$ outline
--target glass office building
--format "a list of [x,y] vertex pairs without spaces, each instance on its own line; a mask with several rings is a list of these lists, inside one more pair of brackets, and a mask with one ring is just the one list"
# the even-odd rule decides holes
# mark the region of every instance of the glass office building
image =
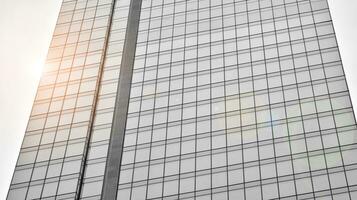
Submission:
[[348,200],[357,199],[357,127],[328,7],[327,0],[64,0],[61,9],[43,73],[7,198],[11,200],[34,199],[142,200],[146,199],[231,200],[293,199]]

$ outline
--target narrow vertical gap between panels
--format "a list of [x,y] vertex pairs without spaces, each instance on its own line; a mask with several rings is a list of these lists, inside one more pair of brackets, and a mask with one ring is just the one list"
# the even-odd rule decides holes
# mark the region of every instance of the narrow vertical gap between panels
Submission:
[[124,139],[128,108],[129,103],[132,74],[134,62],[137,38],[142,0],[131,0],[130,4],[127,27],[120,70],[119,81],[116,98],[113,121],[112,123],[110,139],[103,185],[102,192],[102,200],[115,200],[117,195],[118,185],[120,172]]
[[101,82],[104,69],[105,59],[109,42],[111,26],[112,24],[115,6],[116,0],[112,0],[112,4],[108,20],[107,32],[106,32],[102,55],[101,58],[100,65],[97,82],[95,89],[95,94],[94,101],[92,109],[92,113],[90,119],[90,123],[88,131],[85,145],[84,150],[84,155],[80,171],[80,175],[76,197],[75,199],[78,200],[81,198],[82,188],[83,190],[84,178],[86,164],[89,152],[90,142],[91,140],[94,123],[95,113],[96,115],[96,109],[98,101],[100,89]]

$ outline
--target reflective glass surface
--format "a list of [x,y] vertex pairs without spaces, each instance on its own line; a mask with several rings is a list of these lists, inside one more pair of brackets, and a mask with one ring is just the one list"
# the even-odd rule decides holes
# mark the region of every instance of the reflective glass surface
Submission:
[[101,199],[105,172],[108,167],[121,167],[117,192],[117,200],[169,199],[226,200],[247,199],[251,200],[270,199],[332,199],[336,200],[357,199],[357,127],[330,14],[326,0],[142,0],[137,38],[136,44],[135,55],[131,84],[125,86],[131,89],[123,144],[121,166],[106,166],[113,124],[113,115],[119,97],[117,92],[128,22],[131,0],[64,0],[58,19],[45,66],[31,114],[8,195],[8,200],[37,199]]
[[142,5],[128,116],[125,135],[125,143],[117,199],[218,199],[354,199],[356,187],[350,175],[356,170],[356,160],[353,155],[356,151],[356,125],[332,24],[326,0],[190,0],[146,0]]

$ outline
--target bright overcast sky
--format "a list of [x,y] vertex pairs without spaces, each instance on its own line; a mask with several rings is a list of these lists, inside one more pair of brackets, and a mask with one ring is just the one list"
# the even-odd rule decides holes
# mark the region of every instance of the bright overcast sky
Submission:
[[[46,55],[56,21],[60,6],[62,0],[0,0],[0,112],[0,199],[5,199],[16,161],[36,91],[41,71]],[[353,102],[356,108],[357,102],[357,61],[356,57],[357,47],[357,0],[329,0],[330,6],[339,44],[346,74]]]

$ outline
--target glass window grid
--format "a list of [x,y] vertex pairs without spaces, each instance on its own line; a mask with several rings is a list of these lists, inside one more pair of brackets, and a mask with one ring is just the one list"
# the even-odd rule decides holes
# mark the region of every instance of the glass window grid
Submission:
[[[295,156],[303,156],[308,159],[310,172],[294,173],[293,167],[293,176],[295,192],[290,197],[312,198],[332,195],[336,198],[348,199],[351,190],[346,181],[350,182],[345,174],[355,167],[355,161],[348,155],[354,155],[355,146],[351,140],[355,131],[355,123],[342,68],[333,69],[334,65],[341,65],[326,2],[322,1],[266,0],[245,2],[240,1],[233,4],[228,0],[210,2],[205,0],[199,2],[171,1],[147,1],[143,3],[141,24],[151,28],[139,35],[139,45],[150,45],[158,49],[163,40],[170,42],[173,49],[164,53],[171,54],[168,65],[169,75],[158,81],[157,71],[164,65],[151,65],[149,60],[144,61],[149,65],[135,70],[136,74],[143,73],[145,78],[132,86],[145,88],[138,91],[140,95],[130,99],[131,103],[139,103],[139,110],[129,113],[129,117],[138,117],[138,128],[127,129],[127,137],[136,138],[135,146],[125,145],[125,152],[134,151],[135,157],[133,163],[122,166],[135,169],[131,176],[136,180],[119,188],[132,186],[132,199],[136,199],[135,194],[147,193],[150,198],[151,187],[159,186],[162,190],[157,197],[161,196],[184,199],[194,197],[198,199],[211,198],[226,199],[237,194],[242,197],[284,197],[280,188],[288,175],[277,176],[278,164],[287,161],[296,160]],[[48,156],[47,150],[55,146],[63,149],[68,156],[72,148],[63,146],[82,144],[82,139],[72,138],[69,130],[86,127],[87,122],[76,122],[75,112],[80,111],[86,112],[91,110],[88,101],[92,91],[68,94],[64,93],[66,87],[77,90],[88,86],[78,86],[86,81],[95,80],[96,62],[101,55],[100,46],[104,39],[106,17],[101,17],[101,8],[109,7],[110,0],[100,1],[91,0],[87,1],[64,1],[58,21],[54,39],[51,46],[44,76],[56,77],[57,81],[40,84],[38,97],[31,116],[31,121],[36,121],[45,128],[27,131],[22,152],[30,154],[39,150],[37,157]],[[250,63],[230,79],[228,71],[234,69],[234,63],[229,68],[226,60],[221,60],[223,68],[214,69],[213,61],[209,69],[201,68],[196,63],[196,71],[183,72],[177,71],[183,63],[177,62],[177,58],[196,62],[195,54],[204,56],[197,49],[213,49],[201,61],[214,59],[212,52],[218,51],[224,56],[236,53],[228,50],[236,45],[235,38],[248,41],[245,48],[235,49],[250,58],[243,62]],[[242,172],[248,173],[254,168],[259,174],[259,180],[237,184],[229,184],[228,176],[230,167],[238,168],[236,164],[229,165],[229,153],[240,150],[244,159],[244,152],[258,147],[256,155],[259,161],[249,161],[238,165]],[[105,150],[109,137],[112,106],[104,107],[98,106],[93,129],[93,137],[90,144],[93,149],[100,147]],[[16,184],[11,187],[19,189],[19,194],[31,198],[43,188],[43,194],[52,189],[66,192],[65,184],[78,184],[74,181],[77,175],[62,175],[60,185],[55,178],[47,178],[45,186],[36,180],[31,181],[28,192],[20,187],[24,184]],[[136,179],[136,174],[145,167],[160,163],[166,167],[166,163],[178,163],[178,175],[163,175],[158,178]],[[108,79],[102,80],[99,101],[110,101],[114,98],[117,81],[113,75],[118,73],[119,66],[105,66],[104,73],[108,73]],[[102,175],[86,176],[84,183],[84,194],[89,198],[99,198],[100,190],[90,190],[96,187],[101,189]],[[213,128],[215,121],[222,123],[216,131],[208,131],[195,135],[183,135],[184,127],[190,127],[197,122],[211,122]],[[209,168],[193,172],[188,171],[184,164],[188,160],[204,157],[210,156]],[[328,166],[328,155],[340,155],[341,160],[337,167],[324,169],[314,169],[314,161],[311,156],[321,158]],[[157,117],[157,98],[166,98],[167,105],[159,109],[161,115],[166,115],[167,121],[158,124],[141,126],[141,119],[154,121]],[[39,169],[48,166],[48,161],[36,161],[33,173],[31,164],[17,167],[18,171],[34,177]],[[194,193],[183,186],[193,184],[196,191],[200,187],[192,177],[210,175],[208,188]],[[179,138],[164,136],[154,136],[156,128],[181,127]],[[198,39],[198,24],[184,19],[191,19],[193,15],[199,15],[202,23],[208,22],[208,34],[212,35],[212,40],[201,30],[203,40]],[[276,163],[276,177],[264,179],[261,170],[253,167],[268,165]],[[278,62],[278,68],[270,72],[266,63],[268,49],[274,49]],[[70,156],[64,160],[58,159],[50,161],[65,173],[65,165],[81,160],[80,156]],[[58,118],[58,113],[72,115],[71,124],[54,127],[49,122]],[[179,152],[161,160],[155,154],[161,147],[165,148],[165,154],[169,155],[168,145],[179,144]],[[280,152],[293,151],[292,144],[286,150],[286,143],[291,137],[296,142],[305,143],[305,152],[298,149],[297,153],[289,155]],[[228,128],[228,117],[247,116],[256,122],[244,125],[244,117],[239,118],[239,126],[235,128]],[[197,104],[210,109],[197,120],[192,113],[185,117],[186,110],[194,108]],[[261,153],[259,147],[273,146],[274,158],[260,159]],[[303,122],[304,133],[290,135],[290,123]],[[87,165],[93,165],[106,163],[103,153],[99,158],[90,153]],[[228,132],[241,132],[240,144],[229,144]],[[79,67],[74,67],[73,56],[91,59],[93,64],[83,62]],[[149,143],[143,143],[138,134],[142,131],[152,134]],[[283,69],[283,57],[291,57],[294,68]],[[259,128],[271,128],[271,138],[262,135],[263,140],[260,140]],[[224,167],[215,166],[214,158],[221,159],[225,158],[215,154],[226,154]],[[209,140],[209,150],[196,146],[197,140]],[[299,59],[297,55],[307,55],[307,65],[298,68]],[[230,111],[224,103],[233,99],[239,106]],[[331,180],[344,180],[343,189],[328,189],[336,187]],[[268,103],[258,106],[256,95],[266,96]],[[158,56],[156,52],[148,54],[150,48],[144,48],[143,59]],[[320,192],[316,181],[328,182],[327,190]],[[199,79],[195,78],[197,74],[208,76],[208,80],[198,87]],[[264,115],[269,114],[270,122],[258,121],[260,112]],[[158,92],[159,82],[168,84],[168,89],[163,92]],[[142,160],[143,149],[150,150],[149,161]],[[310,192],[302,195],[297,193],[306,192],[300,183],[310,184]],[[255,73],[254,65],[260,62],[265,70]],[[285,106],[298,107],[299,113],[290,113]],[[313,121],[319,131],[306,131],[310,128],[309,121]],[[112,44],[121,50],[124,38]],[[289,135],[279,135],[279,128],[285,127]],[[121,52],[116,52],[113,47],[113,55],[107,55],[109,65],[109,56],[121,57]],[[209,91],[202,100],[198,95],[200,90]],[[68,98],[72,107],[66,107],[60,102]],[[162,31],[159,36],[154,31],[161,30],[165,26],[172,34]],[[196,32],[188,32],[190,24],[197,27]],[[213,178],[218,176],[228,179],[222,183]],[[185,98],[186,94],[194,95],[194,102]],[[262,38],[276,37],[272,44]],[[49,108],[56,102],[62,110]],[[183,41],[192,42],[196,37],[197,43],[190,46]],[[235,81],[245,70],[249,74]],[[323,127],[326,120],[332,122],[332,126]],[[221,35],[223,26],[231,31]],[[171,19],[171,29],[163,17]],[[247,32],[248,36],[240,36],[235,33]],[[136,63],[140,63],[140,55],[137,51]],[[81,99],[87,99],[87,104],[80,104]],[[256,136],[252,137],[243,136],[243,132]],[[75,192],[61,197],[74,197]],[[237,93],[229,94],[231,88],[235,89]],[[260,61],[252,62],[257,54]],[[180,194],[171,188],[180,188]],[[62,57],[52,57],[60,52]],[[289,84],[284,84],[283,74]],[[295,76],[292,84],[288,79]],[[112,32],[113,37],[120,34]],[[171,37],[164,39],[160,35]],[[274,84],[270,87],[270,78]],[[266,190],[275,192],[266,194]],[[37,106],[41,109],[35,113]],[[209,25],[210,19],[215,22]],[[225,15],[221,13],[237,13]],[[236,25],[243,21],[244,25]],[[186,36],[192,34],[192,39]],[[178,63],[178,69],[173,67]]]
[[[73,30],[63,29],[69,31],[64,34],[70,43],[62,42],[62,46],[58,47],[54,54],[62,54],[62,56],[52,58],[51,54],[56,44],[52,42],[47,61],[49,65],[50,70],[45,70],[43,77],[52,76],[55,82],[40,84],[38,95],[36,99],[34,109],[37,104],[46,102],[51,105],[55,102],[60,102],[69,98],[73,99],[72,104],[74,107],[69,110],[63,110],[64,105],[59,104],[56,112],[52,113],[48,109],[47,114],[41,115],[36,115],[33,111],[29,124],[31,127],[31,118],[41,118],[46,121],[45,128],[38,123],[37,131],[31,131],[28,129],[25,137],[31,136],[31,132],[35,132],[39,133],[40,138],[36,139],[35,143],[24,143],[25,145],[34,147],[29,147],[23,146],[19,158],[15,174],[19,168],[26,167],[29,171],[33,171],[27,180],[28,184],[37,186],[29,186],[27,192],[23,189],[24,192],[18,194],[15,189],[18,184],[13,183],[10,189],[9,198],[29,198],[34,198],[58,195],[64,198],[76,195],[84,151],[89,121],[89,117],[92,107],[92,101],[88,102],[81,103],[83,98],[89,95],[93,96],[98,75],[98,66],[102,52],[100,43],[105,41],[97,37],[101,37],[95,32],[104,29],[95,27],[107,22],[107,17],[101,17],[100,7],[97,1],[86,1],[83,5],[93,6],[93,13],[98,15],[92,17],[90,25],[84,21],[80,23],[72,21],[70,24],[80,27],[93,26],[87,31],[84,29],[76,33],[69,33]],[[72,59],[76,56],[81,56],[83,61],[82,66],[72,69],[71,68]],[[68,9],[77,5],[83,6],[82,2],[69,3],[64,2],[61,11],[64,11],[68,4]],[[88,42],[76,43],[80,38],[79,36],[82,32],[88,35],[86,37]],[[76,49],[80,49],[82,44],[86,45],[83,55],[76,53]],[[61,125],[61,120],[60,115],[67,118],[68,125]],[[73,95],[66,94],[67,89],[71,88],[71,85],[75,86]],[[41,95],[41,87],[48,91],[45,96]],[[42,107],[42,114],[46,113],[46,109]],[[50,119],[52,122],[49,127],[47,125]],[[44,100],[40,100],[40,96],[46,97]],[[28,187],[21,183],[20,187]],[[57,24],[61,23],[60,17]],[[61,24],[56,26],[61,29]],[[74,130],[79,127],[79,132]],[[72,163],[77,163],[75,168]],[[95,20],[102,24],[96,24]],[[70,38],[71,35],[78,38]],[[77,123],[85,119],[85,122]],[[95,51],[98,47],[100,51]],[[54,65],[49,64],[54,61]],[[72,74],[75,75],[72,79]]]
[[[93,133],[89,146],[89,154],[86,165],[86,172],[84,176],[83,189],[81,196],[81,199],[85,199],[100,198],[104,175],[104,168],[106,164],[106,157],[109,144],[111,127],[115,103],[120,66],[120,63],[124,41],[125,37],[117,37],[118,34],[125,35],[129,2],[125,0],[123,1],[115,2],[115,8],[113,13],[112,26],[111,25],[108,44],[108,48],[106,52],[106,57],[104,62],[103,75],[100,85],[104,86],[107,84],[114,85],[110,87],[113,89],[110,93],[101,91],[107,90],[102,87],[99,93],[95,114],[92,135]],[[109,60],[113,58],[119,58],[119,61],[112,62]],[[97,167],[101,165],[101,168]]]
[[[163,193],[159,192],[157,197],[161,197],[162,196],[169,197],[169,196],[165,196],[165,192],[164,193],[165,188],[164,183],[160,181],[163,181],[167,179],[166,175],[165,177],[161,178],[158,178],[157,181],[152,182],[150,183],[151,180],[150,180],[136,184],[134,183],[128,183],[130,184],[125,187],[129,187],[128,186],[132,187],[132,192],[131,194],[133,195],[133,191],[135,191],[135,185],[140,186],[138,185],[143,185],[140,187],[144,189],[142,190],[144,191],[140,190],[141,191],[145,193],[145,191],[148,192],[150,192],[145,190],[150,190],[151,185],[155,183],[153,182],[157,182],[155,185],[159,184],[160,186],[157,187],[162,187]],[[134,92],[134,94],[140,94],[135,99],[139,104],[143,105],[143,100],[147,100],[154,99],[157,94],[153,93],[152,92],[146,95],[146,98],[144,90],[139,90],[138,93]],[[151,151],[152,153],[154,146],[155,148],[154,143],[145,144],[147,143],[140,145],[136,144],[136,146],[132,146],[132,148],[134,148],[134,155],[139,156],[137,155],[141,155],[137,153],[139,152],[135,153],[135,152],[139,150],[141,149],[139,148],[147,148],[149,152]],[[322,83],[327,87],[326,83],[329,83],[330,80],[329,79],[325,79],[322,77],[326,75],[325,74],[324,70],[325,67],[321,68],[320,72],[318,73],[322,80],[315,82],[320,84]],[[313,115],[307,116],[303,116],[301,117],[306,118],[306,120],[310,118],[312,119],[314,118],[317,119],[319,117],[323,118],[325,114],[327,116],[331,114],[327,114],[328,112],[324,113],[319,113]],[[135,159],[136,161],[136,158],[132,161],[133,163],[133,165],[127,166],[131,169],[132,169],[136,169],[136,166],[141,167],[141,164],[139,164],[143,161],[137,161],[134,162]],[[147,113],[150,119],[150,116],[153,116],[153,112],[149,110],[150,111],[140,111],[138,114],[140,114],[140,115],[138,115],[139,119],[141,118],[141,114],[142,113]],[[311,81],[310,71],[307,71],[312,69],[310,69],[310,68],[306,71],[310,77],[310,81],[309,79],[308,82],[312,85],[310,87],[315,85],[312,83],[320,78],[316,78],[312,79],[313,81]],[[149,130],[148,131],[148,135],[152,131],[150,130],[154,128],[152,126],[148,126],[143,129],[138,129],[138,131],[139,133],[145,129]],[[143,81],[143,83],[144,84],[140,85],[141,83],[139,82],[138,86],[145,87],[145,83],[152,84],[158,81]],[[315,101],[316,101],[315,98],[319,98],[321,96],[317,95],[316,97],[313,91],[311,98],[312,98],[312,103],[316,104]],[[313,181],[311,180],[312,174],[308,172],[307,174],[306,172],[306,180],[310,180],[311,181],[309,182]],[[183,105],[182,102],[180,106],[180,104],[178,105],[172,106],[172,108],[177,109],[182,109]],[[145,73],[145,72],[150,69],[145,66],[144,70],[138,70],[139,73]],[[170,77],[164,78],[164,81],[170,81],[175,78],[172,76],[168,76]],[[307,138],[302,138],[302,142],[303,140],[307,145],[308,143],[306,142],[310,142],[311,139]],[[171,93],[175,93],[171,90],[169,88],[167,92],[164,93],[168,94],[165,96],[170,96]],[[185,139],[181,138],[179,139],[181,140],[176,140],[176,143],[181,143],[181,144],[178,145],[182,147],[182,143],[181,142]],[[316,191],[313,192],[315,193],[310,193],[310,195],[315,196],[315,195],[319,196],[319,193]],[[324,155],[324,151],[327,149],[325,149],[324,148],[319,150],[321,154],[319,155]],[[185,175],[179,174],[176,180],[183,181],[180,177]],[[296,77],[297,72],[297,68],[293,68],[293,73]],[[336,94],[334,94],[327,91],[327,92],[321,94],[325,94],[326,96],[326,97],[331,94],[334,95]],[[268,91],[273,90],[273,91],[278,89],[279,87],[278,85],[275,89],[267,88]],[[282,72],[284,72],[279,65],[280,71],[278,68],[278,73],[282,74]],[[259,185],[259,187],[257,191],[259,191],[259,193],[261,193],[264,189],[264,185],[263,187],[262,185],[263,189],[259,189],[260,187]],[[167,107],[167,109],[163,109],[164,112],[167,112],[167,110],[170,110],[170,107]],[[137,137],[134,136],[129,138],[133,138],[138,141],[138,136]],[[177,159],[179,161],[181,158],[182,154],[180,154]],[[130,197],[130,190],[125,190],[129,192],[128,195],[128,200]],[[196,192],[195,194],[187,195],[190,197],[192,197],[196,195]],[[182,80],[182,75],[178,75],[177,78],[179,79],[181,78]],[[181,89],[177,89],[177,94],[178,94],[180,90],[182,93],[182,89],[180,88]],[[134,178],[135,172],[135,170],[134,170],[134,174],[132,171],[132,178]],[[150,34],[149,36],[143,37],[143,39],[150,38]],[[131,129],[134,135],[136,131],[135,130],[135,129]],[[249,189],[250,188],[246,188],[246,194],[243,194],[247,196],[247,192]],[[151,160],[145,165],[149,165],[150,167],[150,163],[152,162]],[[347,112],[345,113],[351,112],[351,110],[347,111],[340,111],[343,112]],[[307,152],[307,156],[309,159],[309,154],[310,152],[311,151]],[[317,55],[321,54],[321,50],[320,49]],[[332,194],[335,192],[332,189],[330,194]],[[212,83],[211,83],[206,84],[211,87]],[[269,103],[269,105],[270,109],[273,105]],[[208,193],[212,194],[212,188]],[[255,95],[254,86],[252,86],[254,91],[253,95]],[[282,97],[283,99],[285,98],[285,94],[284,93]],[[157,11],[158,10],[151,8],[151,10],[155,10],[156,13]],[[303,52],[309,52],[305,50],[307,49],[303,50],[301,51]],[[288,88],[292,86],[285,86],[284,84],[284,88],[286,87]],[[145,188],[147,184],[149,185],[147,189],[145,189]],[[287,33],[291,33],[290,32],[288,32],[292,30],[288,29]],[[312,67],[311,68],[313,68],[313,64],[308,64]],[[176,190],[175,196],[179,194],[178,193]],[[282,6],[282,9],[285,10],[287,9]],[[151,68],[155,69],[156,67],[155,65]],[[323,71],[322,73],[324,74],[324,75],[321,75],[321,69]],[[239,95],[244,97],[244,93]],[[338,148],[336,148],[336,153],[338,153]],[[168,140],[166,139],[165,144],[170,140]],[[313,26],[310,26],[314,29],[317,29]],[[291,45],[291,39],[288,43]],[[252,42],[251,40],[249,45],[251,46]],[[175,144],[175,139],[173,139],[172,140]],[[157,56],[154,52],[153,56]],[[307,82],[306,83],[302,83],[302,85],[307,84]],[[190,105],[194,106],[194,102]],[[280,197],[278,193],[276,197]],[[136,196],[132,196],[133,199],[135,199],[135,197]],[[282,16],[283,20],[285,17],[286,16]],[[181,125],[178,120],[178,125]],[[353,121],[351,125],[353,126],[354,122]],[[335,79],[331,78],[333,79],[331,80],[336,80],[339,78]],[[130,100],[133,102],[134,98]],[[128,134],[130,130],[127,130],[127,132]],[[311,24],[311,22],[314,23],[314,22],[310,21],[309,23]],[[186,46],[184,50],[187,50]],[[140,75],[140,77],[143,77],[143,75]],[[170,85],[173,83],[167,83]],[[285,105],[285,100],[283,100],[283,101]],[[211,117],[207,119],[212,119],[212,117]],[[340,170],[344,171],[342,170],[345,170],[341,168]],[[121,189],[119,189],[119,192],[121,192]],[[153,105],[152,104],[151,102],[151,108]],[[228,189],[224,189],[223,191],[227,190]],[[338,58],[336,59],[339,59],[335,61],[337,61],[340,59]],[[224,82],[220,84],[223,84],[224,86]],[[275,30],[274,33],[277,33]],[[287,36],[290,37],[290,34]],[[305,42],[305,39],[302,41]],[[142,49],[145,51],[145,48]],[[212,70],[208,71],[211,72],[212,72]],[[333,91],[334,91],[334,89],[330,90]],[[278,55],[279,57],[279,53],[278,51]],[[331,66],[333,65],[331,62]],[[280,87],[281,88],[282,88],[281,84]],[[243,97],[239,97],[240,99]],[[269,99],[272,97],[268,97]],[[253,108],[253,112],[255,112],[254,110]],[[130,113],[128,116],[130,117]],[[159,143],[161,142],[157,142],[157,144]],[[125,148],[129,148],[131,147],[127,147]],[[327,173],[329,172],[325,172],[325,174]],[[194,176],[196,175],[192,175],[190,176]],[[260,179],[260,183],[261,185],[261,181]],[[247,187],[249,186],[245,186],[243,187]],[[181,193],[178,195],[182,195]],[[141,64],[137,65],[140,66]],[[274,122],[271,123],[275,123],[275,120]],[[139,124],[137,125],[140,127]],[[251,24],[247,25],[250,26],[250,25]],[[298,42],[295,43],[298,44]],[[172,49],[171,52],[173,52]],[[303,54],[306,55],[306,53]],[[314,68],[317,69],[317,68],[318,67]],[[173,68],[169,69],[172,70],[172,69]],[[155,86],[152,87],[155,88]],[[297,95],[299,96],[299,93]],[[152,134],[154,134],[153,131]],[[154,135],[151,136],[154,137]],[[274,150],[275,152],[276,152],[276,150]],[[150,156],[151,155],[147,156],[150,157]],[[311,166],[308,167],[311,168]],[[345,172],[341,173],[344,174],[344,173]],[[121,188],[120,185],[119,188]],[[146,194],[149,195],[149,193]],[[327,193],[323,194],[326,195],[326,194]],[[282,2],[284,1],[279,1]],[[300,13],[299,16],[300,18]],[[149,23],[151,24],[150,21]],[[146,45],[148,44],[147,42]],[[279,46],[281,45],[276,45]],[[210,58],[212,57],[207,57]],[[171,64],[173,63],[168,63]],[[252,81],[251,78],[250,80]],[[281,79],[280,82],[282,81]],[[342,85],[344,84],[343,82]],[[135,87],[134,84],[133,86]],[[156,88],[158,87],[157,85]],[[139,109],[138,112],[140,109],[139,107]],[[213,136],[208,136],[211,137]],[[162,147],[162,142],[161,145]],[[275,146],[274,149],[276,148]],[[289,155],[292,156],[294,155]],[[277,158],[276,156],[275,159]],[[166,159],[165,157],[164,160]],[[159,188],[154,188],[157,189]],[[321,13],[323,13],[322,11]],[[315,24],[317,24],[316,22]],[[179,39],[178,37],[177,39]],[[282,51],[281,53],[283,53]],[[326,62],[325,64],[327,64]],[[193,74],[195,74],[194,72]],[[219,99],[218,97],[217,99]],[[300,101],[299,99],[298,101]],[[140,102],[141,100],[141,104]],[[154,108],[156,108],[155,106]],[[247,110],[249,110],[248,108]],[[338,110],[337,112],[339,112]],[[305,121],[304,119],[303,121]],[[137,122],[139,123],[139,121]],[[164,124],[163,126],[165,126]],[[166,126],[168,126],[167,124]],[[318,135],[317,137],[319,137]],[[136,137],[137,139],[135,139]],[[242,146],[241,148],[243,148]],[[289,146],[288,148],[290,148]],[[147,160],[146,162],[148,162]],[[276,160],[275,162],[277,162]],[[344,176],[343,178],[345,178]],[[124,187],[126,186],[122,186]],[[155,187],[154,185],[153,187]],[[174,197],[173,195],[172,197]],[[176,4],[175,5],[176,7]],[[329,21],[329,18],[328,19]],[[301,74],[301,71],[300,72]],[[298,98],[300,99],[299,97]],[[283,123],[284,125],[284,122]],[[315,137],[316,139],[316,136]],[[274,139],[273,140],[274,142]],[[308,140],[310,141],[307,141]],[[259,153],[259,150],[258,151]],[[125,157],[125,154],[124,155]],[[244,168],[243,169],[244,171]],[[179,170],[180,172],[180,169]],[[254,192],[253,193],[254,195]],[[295,193],[296,195],[296,192]],[[318,194],[315,194],[316,193]]]

